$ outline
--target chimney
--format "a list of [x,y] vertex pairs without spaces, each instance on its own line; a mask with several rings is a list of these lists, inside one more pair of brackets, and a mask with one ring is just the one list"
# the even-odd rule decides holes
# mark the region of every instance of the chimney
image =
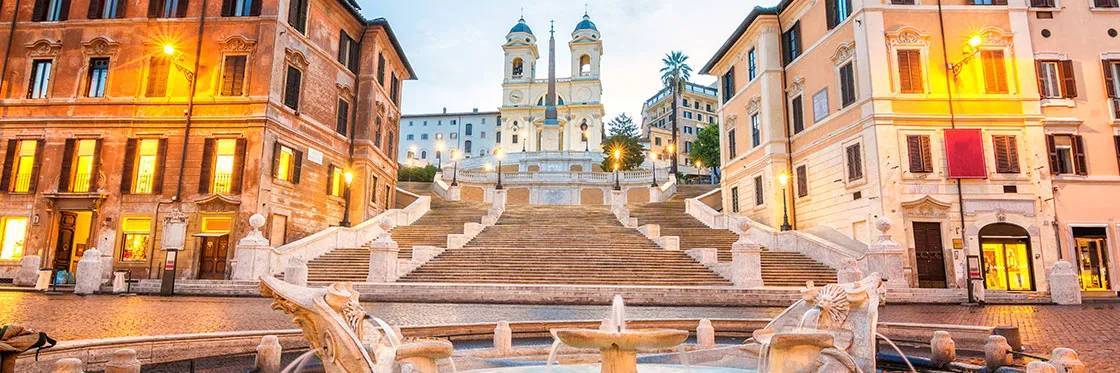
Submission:
[[473,112],[476,113],[480,110],[477,108],[473,108]]
[[442,111],[444,115],[445,114],[447,113],[447,108],[445,107],[444,106]]

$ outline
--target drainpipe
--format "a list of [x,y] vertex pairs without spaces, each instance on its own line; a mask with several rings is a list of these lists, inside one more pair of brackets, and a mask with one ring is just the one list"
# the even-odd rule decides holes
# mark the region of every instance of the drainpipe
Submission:
[[[21,0],[16,0],[11,22],[9,27],[8,40],[6,44],[4,58],[1,66],[0,67],[0,92],[3,92],[3,86],[4,84],[12,48],[14,43],[14,33],[16,29],[20,6],[21,4]],[[3,0],[0,0],[0,9],[3,9]]]
[[196,91],[197,89],[198,73],[200,66],[200,57],[206,18],[207,0],[203,0],[201,6],[201,10],[197,34],[196,46],[194,56],[194,64],[192,69],[185,123],[183,144],[181,148],[181,153],[177,184],[173,201],[181,204],[181,199],[186,160],[190,134],[192,126],[193,112]]
[[[784,56],[784,49],[783,40],[781,34],[783,29],[779,13],[777,19],[779,34],[779,55],[781,66],[780,81],[781,79],[781,96],[783,104],[784,132],[786,139],[787,162],[785,174],[789,175],[789,179],[793,179],[792,170],[792,142],[791,125],[789,111],[789,101],[787,94],[786,63],[781,60]],[[798,223],[796,215],[796,200],[789,195],[793,188],[783,188],[782,194],[788,200],[789,220],[793,230],[796,230]]]

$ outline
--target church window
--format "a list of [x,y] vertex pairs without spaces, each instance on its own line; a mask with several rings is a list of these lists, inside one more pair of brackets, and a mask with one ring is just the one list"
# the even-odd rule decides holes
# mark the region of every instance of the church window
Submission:
[[581,56],[579,61],[580,71],[580,76],[589,76],[591,72],[591,60],[590,56],[585,54]]
[[512,78],[522,78],[524,71],[524,64],[522,59],[518,57],[513,59],[512,66]]

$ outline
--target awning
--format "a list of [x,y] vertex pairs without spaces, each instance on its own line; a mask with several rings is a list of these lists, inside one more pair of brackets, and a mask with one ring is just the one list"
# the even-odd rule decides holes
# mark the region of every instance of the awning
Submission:
[[229,235],[229,232],[223,232],[219,233],[197,233],[192,235],[192,236],[197,237],[220,237]]

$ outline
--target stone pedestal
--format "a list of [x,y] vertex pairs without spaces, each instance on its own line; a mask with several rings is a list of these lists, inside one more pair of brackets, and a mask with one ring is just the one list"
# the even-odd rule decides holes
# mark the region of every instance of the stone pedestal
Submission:
[[504,210],[507,200],[507,189],[495,189],[493,194],[492,203],[492,207],[500,210]]
[[396,280],[398,271],[397,268],[398,264],[399,248],[397,243],[393,239],[387,234],[370,243],[369,270],[367,281],[375,283],[392,282]]
[[697,344],[702,348],[710,348],[715,347],[715,331],[710,320],[708,319],[702,319],[699,323],[696,332]]
[[694,248],[686,250],[686,254],[688,255],[701,264],[707,265],[710,264],[718,264],[718,254],[717,249],[713,248]]
[[745,235],[741,239],[733,244],[731,249],[732,257],[731,270],[733,283],[736,287],[745,288],[756,288],[764,286],[761,274],[761,246],[747,239]]
[[638,231],[644,235],[647,238],[652,240],[660,237],[660,224],[646,224],[638,227]]
[[113,352],[108,363],[106,364],[104,372],[107,373],[141,373],[141,363],[137,358],[137,353],[135,350],[127,348],[122,348]]
[[262,337],[260,344],[257,347],[257,352],[254,364],[255,372],[264,373],[280,373],[282,368],[281,362],[282,348],[276,335],[267,335]]
[[76,276],[76,283],[74,292],[81,295],[92,294],[98,291],[102,282],[102,263],[100,251],[95,248],[89,248],[83,254],[78,264]]
[[507,321],[499,321],[495,329],[493,340],[495,350],[502,355],[507,355],[512,352],[512,331]]
[[84,373],[83,368],[83,362],[76,358],[64,358],[58,360],[54,363],[52,373]]
[[1067,261],[1059,261],[1054,264],[1051,270],[1048,277],[1050,291],[1053,302],[1060,305],[1074,305],[1082,303],[1080,286],[1077,272],[1073,265]]
[[300,286],[306,286],[308,275],[307,261],[297,257],[291,257],[289,260],[285,268],[284,281],[293,284]]
[[442,249],[438,247],[432,246],[425,246],[412,246],[412,262],[417,263],[422,263],[427,261],[433,258],[441,253]]
[[862,271],[859,267],[859,263],[854,259],[845,259],[842,267],[837,273],[837,282],[841,284],[854,282],[858,281],[864,277]]
[[625,191],[621,190],[612,190],[610,196],[610,203],[612,207],[623,207],[626,205],[627,199]]
[[29,255],[21,258],[20,263],[20,267],[14,280],[13,279],[13,284],[17,286],[34,286],[38,276],[39,268],[41,264],[41,257],[36,255]]
[[266,223],[265,217],[259,214],[254,214],[249,220],[251,230],[245,237],[238,241],[235,251],[235,265],[231,276],[231,280],[250,281],[257,281],[261,276],[269,275],[269,268],[272,252],[272,248],[269,241],[263,235],[259,229]]
[[128,289],[127,276],[127,272],[115,272],[112,281],[112,294],[118,294],[126,292]]
[[679,236],[660,236],[655,242],[663,249],[670,251],[680,251],[680,241]]
[[876,227],[880,232],[879,238],[869,246],[864,259],[864,268],[867,273],[879,273],[885,281],[885,286],[891,288],[909,288],[909,283],[904,271],[905,257],[906,253],[899,243],[893,241],[888,233],[892,223],[887,219],[881,218],[876,221]]
[[461,201],[461,187],[457,185],[455,186],[449,186],[447,190],[445,198],[449,201]]

